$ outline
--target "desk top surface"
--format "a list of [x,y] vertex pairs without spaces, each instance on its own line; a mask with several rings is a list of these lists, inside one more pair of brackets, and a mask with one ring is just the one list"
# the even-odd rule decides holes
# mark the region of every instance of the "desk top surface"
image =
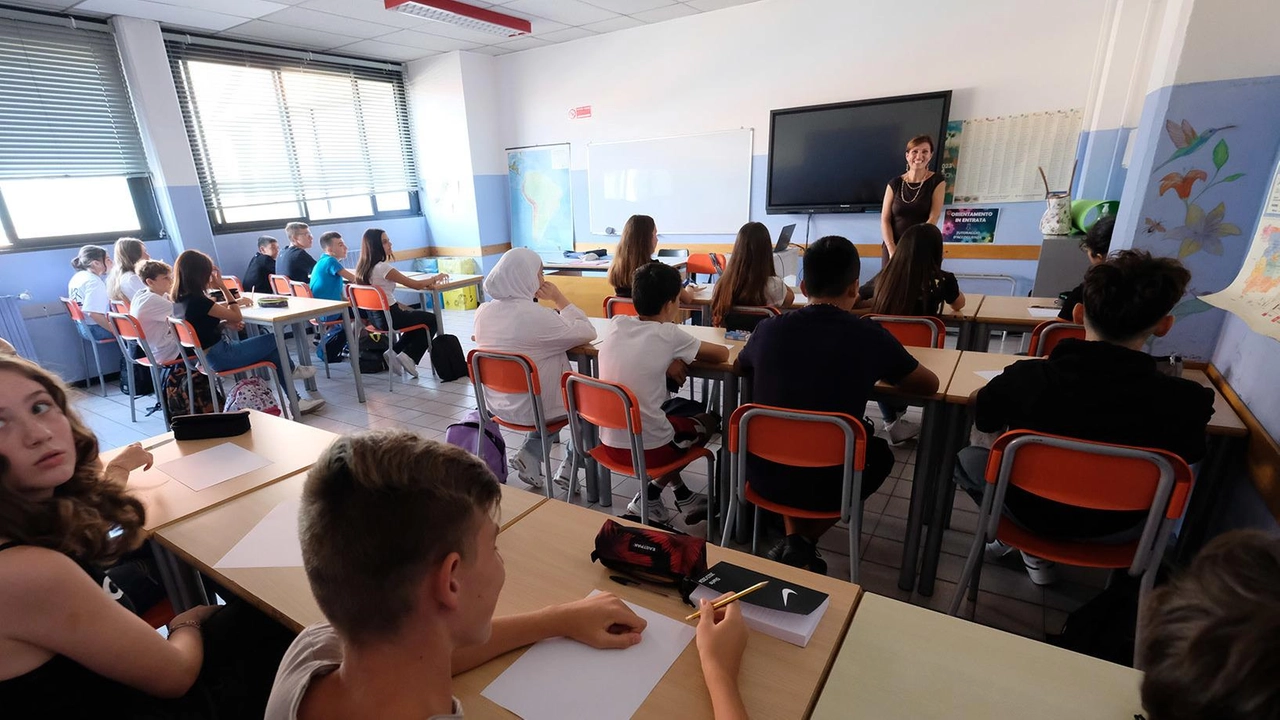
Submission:
[[[257,323],[272,323],[311,319],[311,318],[340,312],[349,305],[346,301],[290,296],[283,296],[267,293],[246,292],[244,296],[255,300],[255,306],[241,309],[244,322]],[[282,308],[264,308],[256,305],[256,299],[262,297],[286,297],[289,306]]]
[[[256,411],[249,411],[251,415],[251,431],[236,437],[185,441],[173,441],[171,432],[142,441],[143,448],[153,446],[154,466],[148,471],[137,470],[130,474],[127,487],[146,507],[146,529],[151,531],[228,501],[310,467],[322,449],[339,436],[331,432]],[[198,491],[193,490],[155,466],[229,442],[271,460],[267,466]],[[119,449],[103,454],[103,463],[108,462],[119,453]]]
[[[449,281],[434,289],[434,291],[445,292],[452,290],[473,286],[478,286],[483,283],[484,276],[475,274],[450,274]],[[431,277],[440,273],[427,273],[414,271],[402,272],[407,277],[411,279],[423,279]]]
[[[961,311],[955,311],[947,307],[940,317],[946,321],[972,320],[976,315],[986,296],[979,294],[966,295],[966,305]],[[700,306],[710,306],[715,286],[711,285],[698,285],[693,291],[690,304]],[[787,310],[809,306],[810,302],[808,297],[800,293],[798,289],[793,288],[795,295],[791,305],[786,306]],[[861,315],[869,314],[869,308],[858,308],[851,312]]]
[[[626,600],[680,620],[692,610],[671,593],[668,598],[644,589],[616,584],[609,579],[610,571],[589,559],[595,536],[608,515],[560,502],[547,502],[497,538],[506,565],[506,583],[497,603],[497,615],[527,612],[552,604],[578,600],[596,589],[612,592]],[[806,649],[752,631],[740,674],[740,686],[751,718],[801,718],[808,715],[851,617],[861,588],[838,579],[820,576],[742,553],[708,544],[708,565],[724,560],[829,594],[832,602]],[[712,714],[695,644],[691,642],[638,711],[635,718],[712,718]],[[481,717],[513,717],[479,694],[524,651],[519,649],[455,678],[454,691],[468,712]]]
[[[258,489],[217,507],[169,525],[157,532],[157,538],[200,570],[214,577],[234,592],[292,629],[297,630],[324,619],[313,597],[303,567],[241,568],[214,568],[217,562],[280,503],[300,497],[306,477],[306,471],[300,471],[279,482]],[[543,496],[503,485],[500,506],[501,529],[506,530],[547,500]]]
[[[1056,318],[1058,311],[1054,306],[1058,298],[1045,298],[1006,296],[984,296],[980,305],[976,311],[976,321],[985,323],[1034,327],[1042,322]],[[1036,306],[1045,311],[1040,315],[1033,315],[1031,309]],[[1048,313],[1052,308],[1052,314]]]
[[942,718],[971,719],[1032,717],[1064,720],[1080,718],[1131,718],[1142,712],[1139,692],[1141,672],[870,593],[863,595],[813,715],[814,719],[848,718],[855,707],[858,716],[885,720]]

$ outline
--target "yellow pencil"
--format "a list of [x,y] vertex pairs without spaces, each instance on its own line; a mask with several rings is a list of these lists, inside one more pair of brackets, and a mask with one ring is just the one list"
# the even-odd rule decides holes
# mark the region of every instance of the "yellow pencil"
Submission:
[[[713,609],[720,609],[731,603],[764,587],[768,584],[768,581],[762,581],[750,587],[713,603]],[[700,610],[684,618],[687,621],[697,620],[700,616]]]

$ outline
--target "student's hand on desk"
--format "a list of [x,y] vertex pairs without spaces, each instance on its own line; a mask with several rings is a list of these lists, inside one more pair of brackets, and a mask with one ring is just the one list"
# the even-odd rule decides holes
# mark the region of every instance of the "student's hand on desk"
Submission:
[[235,302],[241,307],[253,307],[254,302],[251,298],[245,297],[239,297]]
[[675,359],[669,366],[666,372],[667,377],[672,380],[679,386],[683,386],[687,378],[688,366],[683,360]]
[[701,613],[696,631],[696,642],[705,675],[719,671],[726,680],[735,681],[738,676],[742,657],[748,640],[747,627],[742,617],[739,602],[734,602],[719,610],[712,610],[713,601],[701,600],[699,609]]
[[433,289],[434,288],[449,282],[450,276],[446,273],[440,273],[433,277],[430,282]]
[[127,446],[114,458],[108,463],[105,469],[105,474],[109,477],[116,474],[121,474],[124,481],[130,472],[139,468],[150,469],[154,460],[152,453],[143,449],[141,443],[136,442]]
[[561,623],[562,635],[599,649],[624,649],[639,643],[647,622],[632,611],[621,599],[610,593],[601,593],[584,599],[558,606],[556,610],[562,615]]

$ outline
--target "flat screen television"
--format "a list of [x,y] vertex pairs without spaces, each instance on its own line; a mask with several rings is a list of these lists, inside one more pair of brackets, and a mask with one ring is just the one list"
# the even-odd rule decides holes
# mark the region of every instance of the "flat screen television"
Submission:
[[880,209],[888,181],[905,171],[905,145],[913,136],[930,135],[936,142],[931,168],[937,172],[948,119],[951,90],[931,93],[777,110],[771,112],[766,208],[767,214],[861,212]]

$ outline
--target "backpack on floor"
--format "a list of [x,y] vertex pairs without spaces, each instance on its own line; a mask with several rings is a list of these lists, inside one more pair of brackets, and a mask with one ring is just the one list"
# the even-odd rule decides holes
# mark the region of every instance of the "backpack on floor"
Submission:
[[[147,367],[134,364],[121,355],[119,381],[122,393],[129,396],[131,384],[134,388],[134,394],[139,397],[152,394],[154,390],[151,374]],[[135,358],[145,356],[135,343],[131,348]]]
[[370,332],[366,329],[361,331],[358,343],[358,355],[359,369],[362,374],[379,373],[388,370],[385,354],[389,347],[387,335],[380,332]]
[[317,349],[317,356],[329,363],[340,362],[347,348],[347,340],[344,328],[340,326],[335,326],[329,330],[320,343]]
[[[175,416],[192,414],[188,404],[187,371],[185,365],[179,364],[165,368],[162,379],[164,408],[169,421]],[[194,414],[206,414],[218,412],[218,408],[211,401],[208,377],[197,372],[192,379],[194,394]]]
[[439,335],[431,341],[430,350],[431,363],[442,381],[446,382],[469,376],[465,357],[458,337],[451,335]]
[[[491,419],[485,423],[483,440],[481,441],[479,457],[483,460],[500,482],[505,483],[508,472],[506,462],[506,449],[505,440],[496,422]],[[446,430],[445,441],[449,444],[463,448],[472,454],[476,453],[477,441],[480,425],[480,418],[478,410],[472,410],[460,422],[449,425]]]
[[251,409],[278,416],[282,416],[282,411],[268,382],[260,377],[253,376],[237,381],[228,393],[223,411],[228,412]]

